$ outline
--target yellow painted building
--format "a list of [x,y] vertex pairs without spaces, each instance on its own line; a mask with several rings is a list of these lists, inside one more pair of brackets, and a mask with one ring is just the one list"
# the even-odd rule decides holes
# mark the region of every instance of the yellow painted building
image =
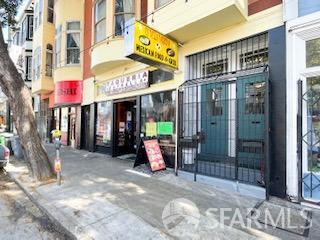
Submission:
[[[34,20],[33,27],[34,25],[33,46],[33,70],[32,89],[32,93],[38,95],[51,93],[54,89],[54,86],[52,74],[52,65],[47,68],[47,61],[48,63],[52,62],[54,40],[55,32],[55,28],[53,22],[53,18],[50,18],[48,12],[48,1],[40,0],[34,0]],[[51,59],[47,59],[47,52],[51,52]]]
[[77,117],[80,113],[80,107],[82,102],[83,76],[83,56],[82,52],[83,46],[84,1],[72,0],[34,0],[34,27],[33,50],[33,69],[32,92],[35,97],[35,106],[39,131],[43,133],[44,139],[51,139],[50,135],[51,129],[60,128],[62,131],[62,140],[63,144],[76,145],[76,132],[80,131],[80,123],[76,126],[76,121]]
[[[282,16],[282,5],[278,4],[249,16],[247,0],[197,1],[191,1],[187,2],[183,0],[170,1],[130,1],[135,4],[126,6],[127,16],[135,17],[137,20],[144,19],[150,27],[168,36],[179,44],[179,65],[178,70],[174,71],[171,79],[152,81],[149,75],[150,87],[131,91],[124,90],[115,94],[97,94],[97,86],[112,82],[116,79],[126,78],[143,71],[148,71],[152,74],[158,68],[125,57],[125,42],[122,31],[127,31],[120,28],[115,21],[119,15],[115,1],[96,1],[93,9],[97,14],[93,16],[93,32],[91,54],[92,59],[91,70],[94,76],[95,88],[95,96],[84,93],[87,102],[103,102],[110,101],[119,102],[129,100],[135,105],[140,97],[150,94],[177,90],[180,85],[188,78],[186,56],[257,34],[283,25]],[[136,128],[135,138],[140,137],[142,127],[145,135],[145,126],[140,125]],[[178,130],[176,126],[171,138],[176,138]],[[112,126],[119,129],[119,121],[113,118],[117,123]],[[177,139],[172,139],[170,143],[175,143]],[[143,10],[147,3],[147,11]],[[119,104],[114,104],[116,110]],[[120,14],[124,12],[120,9]]]
[[[46,78],[42,70],[40,81],[33,83],[33,93],[48,93],[55,90],[55,108],[54,119],[65,134],[63,141],[91,151],[100,151],[115,156],[124,155],[128,158],[134,157],[140,145],[140,140],[149,137],[157,137],[166,163],[170,167],[188,169],[195,169],[195,158],[201,159],[206,163],[200,166],[204,174],[246,182],[264,187],[268,184],[265,177],[267,173],[266,160],[262,155],[267,145],[264,134],[266,109],[265,105],[259,108],[258,104],[266,104],[264,97],[267,90],[267,80],[262,78],[270,75],[271,82],[280,88],[283,80],[281,71],[284,57],[276,58],[285,47],[282,0],[226,0],[212,1],[202,0],[196,1],[174,0],[80,0],[57,0],[54,5],[55,25],[43,22],[41,27],[35,34],[34,48],[40,46],[43,54],[46,50],[45,44],[55,42],[53,78]],[[212,173],[211,168],[225,166],[225,161],[232,165],[231,169],[237,169],[236,174],[231,171],[228,176]],[[247,179],[240,179],[238,172],[243,171],[235,157],[241,156],[246,161]],[[245,99],[243,109],[231,104],[231,99]],[[177,57],[178,65],[176,69],[164,62],[173,61],[173,56]],[[243,131],[235,128],[239,120],[249,131]],[[281,146],[283,139],[278,135],[274,141],[275,146]],[[137,25],[146,26],[146,31],[134,31]],[[276,92],[273,99],[283,99],[281,93]],[[45,57],[42,53],[41,63],[42,69],[46,64]],[[178,46],[178,51],[171,47],[170,40]],[[281,113],[280,105],[276,104],[275,111]],[[248,115],[251,117],[250,122],[242,120]],[[245,112],[240,117],[235,115],[241,110]],[[281,81],[275,81],[275,72]],[[229,101],[227,107],[220,102]],[[130,48],[135,54],[128,54]],[[216,159],[217,154],[224,159]],[[138,48],[136,41],[141,41]],[[78,123],[74,127],[72,121]],[[139,21],[138,25],[132,19]],[[132,35],[139,32],[139,36]]]
[[[83,1],[75,0],[55,0],[55,26],[56,30],[55,41],[61,43],[55,43],[61,46],[61,52],[60,56],[56,60],[56,65],[54,69],[54,82],[64,81],[69,80],[82,80],[83,78],[82,66],[83,62],[82,55],[80,52],[83,48],[83,28],[84,6]],[[71,44],[75,44],[78,46],[75,47]],[[79,48],[79,52],[77,49],[74,48]],[[70,48],[68,51],[68,46]],[[75,49],[74,51],[71,49]]]

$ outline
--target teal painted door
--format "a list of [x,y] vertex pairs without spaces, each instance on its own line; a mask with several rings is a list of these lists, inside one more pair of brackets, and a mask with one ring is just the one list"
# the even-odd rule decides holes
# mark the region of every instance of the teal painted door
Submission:
[[214,83],[201,86],[201,131],[204,137],[204,140],[201,144],[200,158],[203,157],[208,157],[213,160],[212,155],[216,155],[226,156],[228,149],[228,94],[228,85],[224,83]]
[[[263,182],[264,164],[263,160],[264,158],[264,142],[265,120],[265,109],[266,75],[262,73],[262,74],[251,75],[243,77],[237,78],[237,91],[238,111],[237,115],[238,119],[238,141],[237,145],[238,155],[238,179],[251,182]],[[248,171],[248,169],[252,169],[254,171]]]

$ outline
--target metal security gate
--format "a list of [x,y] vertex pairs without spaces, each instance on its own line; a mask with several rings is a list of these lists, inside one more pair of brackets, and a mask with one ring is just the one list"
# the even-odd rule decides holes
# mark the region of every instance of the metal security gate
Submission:
[[298,106],[298,139],[299,173],[299,195],[305,200],[320,204],[320,76],[313,76],[311,77],[307,77],[298,82],[299,103]]
[[265,186],[265,180],[266,160],[269,144],[266,144],[268,140],[269,96],[269,88],[267,67],[265,67],[221,76],[194,83],[188,82],[179,88],[179,140],[178,163],[180,169],[198,174],[240,181],[256,185]]

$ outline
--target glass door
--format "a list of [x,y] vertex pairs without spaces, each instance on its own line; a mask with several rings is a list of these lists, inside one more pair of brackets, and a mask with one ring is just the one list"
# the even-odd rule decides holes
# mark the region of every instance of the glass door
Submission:
[[262,74],[258,74],[241,77],[237,79],[238,111],[237,113],[238,121],[238,179],[242,181],[251,182],[264,186],[264,171],[265,167],[264,158],[264,148],[265,126],[265,104],[266,82],[266,77],[264,73]]
[[316,202],[320,202],[320,38],[307,39],[305,40],[304,47],[300,48],[304,50],[305,58],[303,58],[301,64],[304,69],[300,72],[302,80],[302,99],[300,104],[302,108],[301,111],[301,155],[302,160],[301,163],[301,178],[302,187],[301,185],[302,197],[306,200]]
[[316,76],[314,77],[307,77],[304,84],[305,92],[302,98],[303,99],[302,106],[302,175],[302,194],[304,199],[312,201],[320,201],[320,76]]

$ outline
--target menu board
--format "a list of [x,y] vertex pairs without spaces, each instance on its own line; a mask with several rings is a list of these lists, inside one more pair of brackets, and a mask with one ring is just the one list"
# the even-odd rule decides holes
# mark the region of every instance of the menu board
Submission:
[[150,165],[152,172],[160,170],[167,168],[166,167],[157,139],[154,139],[150,140],[143,140],[145,149]]

